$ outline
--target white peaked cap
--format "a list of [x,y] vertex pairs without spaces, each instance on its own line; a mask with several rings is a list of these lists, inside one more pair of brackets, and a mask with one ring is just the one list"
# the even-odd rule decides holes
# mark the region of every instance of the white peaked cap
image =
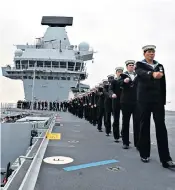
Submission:
[[125,61],[125,63],[126,65],[131,64],[135,64],[135,61],[133,60],[129,60]]
[[155,50],[156,48],[156,46],[154,45],[147,45],[143,47],[142,46],[143,51],[145,51],[151,49]]
[[122,67],[116,67],[115,69],[116,71],[121,70],[123,71],[125,69]]
[[108,80],[107,79],[103,79],[102,82],[108,82]]
[[108,78],[113,77],[114,79],[115,75],[111,74],[106,77]]

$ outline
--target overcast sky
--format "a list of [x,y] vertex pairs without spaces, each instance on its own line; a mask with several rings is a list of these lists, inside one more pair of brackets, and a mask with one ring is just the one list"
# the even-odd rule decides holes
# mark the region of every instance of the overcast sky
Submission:
[[153,44],[157,46],[156,55],[156,59],[165,66],[167,78],[167,87],[168,99],[175,102],[175,98],[173,99],[175,95],[175,90],[174,69],[173,71],[174,66],[175,24],[175,12],[174,14],[175,1],[171,0],[110,0],[106,1],[102,0],[90,0],[86,1],[82,0],[66,0],[62,1],[58,0],[51,0],[47,1],[35,0],[24,1],[20,0],[10,1],[12,0],[6,0],[1,7],[0,14],[0,66],[13,63],[14,49],[13,44],[31,44],[35,42],[35,37],[42,37],[47,27],[40,25],[42,16],[74,16],[73,27],[67,27],[67,31],[69,36],[70,42],[75,45],[83,41],[87,42],[98,52],[94,56],[95,59],[94,64],[89,63],[88,67],[89,77],[86,82],[92,86],[104,79],[109,74],[114,74],[115,68],[117,66],[124,66],[124,62],[128,59],[133,59],[138,60],[143,59],[142,46],[149,44]]

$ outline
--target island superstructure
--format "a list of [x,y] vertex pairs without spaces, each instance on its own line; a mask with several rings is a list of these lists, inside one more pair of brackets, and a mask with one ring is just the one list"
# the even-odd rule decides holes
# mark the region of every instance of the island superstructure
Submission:
[[83,42],[78,45],[71,45],[66,30],[66,26],[72,26],[73,22],[73,17],[63,17],[47,16],[43,16],[41,23],[43,25],[47,25],[48,27],[43,37],[37,39],[36,44],[32,45],[27,44],[25,45],[16,45],[17,49],[15,52],[14,61],[14,66],[10,66],[2,67],[2,72],[3,76],[16,80],[19,79],[23,81],[24,91],[26,101],[62,101],[67,100],[69,95],[70,89],[77,88],[85,90],[89,90],[89,85],[84,84],[80,83],[88,77],[86,65],[87,61],[93,60],[93,56],[94,52],[92,48],[90,48],[89,43]]

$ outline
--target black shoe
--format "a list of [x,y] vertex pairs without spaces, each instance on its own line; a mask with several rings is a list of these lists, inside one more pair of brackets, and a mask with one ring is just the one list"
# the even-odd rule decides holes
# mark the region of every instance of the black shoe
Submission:
[[119,139],[115,139],[114,142],[119,143]]
[[168,162],[163,162],[162,165],[164,168],[175,168],[175,162],[171,161],[166,161]]
[[129,149],[129,146],[127,145],[123,145],[123,149]]
[[148,163],[149,162],[149,158],[147,157],[148,158],[144,157],[145,158],[141,157],[141,161],[145,163]]
[[99,132],[103,132],[102,129],[98,129]]
[[107,136],[109,136],[108,132],[106,135]]

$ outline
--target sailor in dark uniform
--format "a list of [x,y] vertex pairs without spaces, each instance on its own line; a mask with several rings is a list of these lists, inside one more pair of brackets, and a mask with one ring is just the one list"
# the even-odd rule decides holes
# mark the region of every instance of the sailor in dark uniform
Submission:
[[96,92],[96,88],[93,88],[91,94],[91,113],[92,123],[95,127],[96,126],[97,120],[97,100],[96,96],[97,98]]
[[98,112],[97,110],[98,115],[97,124],[98,124],[97,129],[100,131],[98,132],[102,132],[102,120],[104,124],[105,127],[104,111],[104,98],[103,87],[103,83],[100,83],[99,85],[97,94],[99,98],[98,97],[97,108]]
[[117,76],[111,83],[110,88],[110,92],[112,99],[112,109],[114,121],[113,124],[113,133],[115,141],[115,142],[119,142],[120,134],[120,126],[119,128],[120,121],[119,123],[120,119],[120,109],[121,111],[120,101],[121,89],[119,79],[120,81],[120,74],[123,73],[124,68],[122,67],[117,67],[116,70],[116,76]]
[[120,102],[122,111],[123,119],[122,124],[123,122],[122,131],[123,148],[128,150],[129,146],[129,130],[130,120],[131,114],[133,117],[133,124],[134,144],[136,148],[137,146],[139,135],[139,127],[137,109],[137,96],[136,92],[137,88],[137,76],[134,70],[135,62],[134,60],[129,60],[125,62],[127,71],[120,75],[121,76],[120,83],[122,90],[120,98]]
[[112,102],[109,91],[109,81],[106,79],[103,80],[103,85],[104,101],[104,114],[105,124],[105,128],[106,136],[110,136],[109,135],[111,132],[111,118],[112,106]]
[[144,55],[145,59],[136,63],[136,71],[138,79],[137,98],[139,104],[140,120],[140,137],[138,146],[140,154],[141,160],[144,162],[149,162],[151,142],[150,137],[150,121],[151,113],[153,113],[154,124],[155,123],[157,143],[158,147],[159,157],[163,167],[168,168],[174,168],[175,164],[170,156],[168,144],[168,138],[167,131],[165,123],[165,110],[164,106],[166,103],[166,86],[165,73],[163,65],[154,60],[156,47],[153,45],[143,46]]

